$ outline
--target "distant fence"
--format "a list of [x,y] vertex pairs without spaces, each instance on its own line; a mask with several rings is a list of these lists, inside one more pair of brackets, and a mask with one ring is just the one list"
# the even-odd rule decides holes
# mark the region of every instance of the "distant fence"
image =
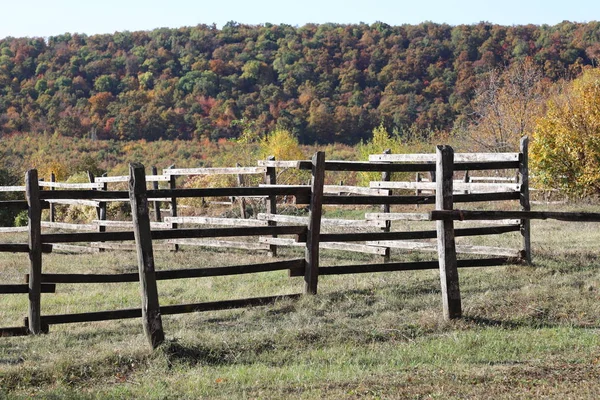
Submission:
[[[0,293],[29,293],[29,309],[25,327],[0,329],[0,334],[9,335],[47,332],[49,325],[67,323],[141,317],[150,345],[157,346],[164,338],[161,315],[223,309],[267,304],[284,297],[296,298],[301,294],[230,300],[217,302],[160,306],[156,281],[286,270],[293,276],[304,276],[304,294],[317,294],[319,275],[434,269],[440,269],[444,316],[448,319],[462,316],[457,268],[502,265],[520,259],[531,261],[529,220],[536,218],[557,218],[567,220],[600,220],[597,214],[551,213],[532,213],[529,208],[527,143],[524,139],[520,153],[479,155],[454,154],[448,146],[438,146],[436,155],[378,155],[368,162],[325,161],[324,153],[318,151],[311,161],[262,161],[258,168],[247,168],[243,172],[265,174],[264,186],[250,187],[177,189],[171,177],[191,171],[168,169],[169,180],[155,174],[146,176],[142,164],[131,164],[128,191],[109,191],[106,183],[123,181],[123,177],[92,178],[78,189],[53,183],[39,183],[35,169],[26,173],[26,201],[0,202],[0,207],[28,210],[28,244],[0,243],[0,251],[29,253],[30,267],[26,285],[0,285]],[[210,241],[218,238],[259,236],[259,243],[245,242],[248,249],[269,249],[274,256],[278,245],[302,246],[306,250],[303,258],[237,266],[155,271],[153,252],[159,240],[182,244],[199,239]],[[142,308],[74,314],[42,315],[41,293],[53,293],[57,284],[75,283],[131,282],[139,281],[143,290]],[[57,248],[83,242],[104,243],[127,242],[133,243],[138,254],[139,272],[132,274],[43,274],[42,254]],[[132,212],[132,222],[98,220],[90,228],[117,225],[133,230],[65,233],[42,233],[41,210],[59,202],[70,202],[91,201],[99,210],[105,201],[129,201]],[[267,199],[267,213],[259,214],[256,219],[231,221],[206,217],[181,217],[176,214],[177,198],[258,197]],[[457,251],[490,255],[499,248],[456,246],[455,237],[499,234],[519,231],[522,236],[522,249],[509,251],[501,257],[457,259]],[[320,250],[326,248],[341,250],[359,249],[387,257],[384,263],[319,267]],[[382,173],[382,181],[371,182],[371,188],[351,189],[340,185],[334,188],[325,186],[325,173],[336,171],[366,171]],[[482,186],[477,183],[455,183],[455,171],[474,171],[478,170],[516,170],[519,177],[517,183],[505,183]],[[322,218],[324,205],[380,205],[383,213],[367,213],[365,220],[349,222]],[[312,171],[311,186],[282,186],[275,182],[275,169],[292,167]],[[454,203],[504,201],[519,201],[519,211],[463,211],[454,209]],[[438,251],[438,260],[415,262],[389,262],[389,248]],[[276,199],[282,196],[294,196],[296,204],[308,204],[308,217],[297,217],[277,214]],[[434,174],[435,184],[405,185],[390,180],[392,172],[421,172]],[[169,198],[173,215],[164,218],[160,225],[150,222],[149,203]],[[435,230],[393,231],[390,223],[400,221],[437,221]],[[418,205],[435,204],[435,211],[417,213],[392,213],[389,205]],[[357,232],[321,233],[321,227],[328,224],[375,228],[374,232]],[[454,229],[454,220],[509,220],[505,223]],[[176,225],[184,223],[229,224],[233,226],[214,228],[182,228]],[[393,191],[434,190],[435,194],[396,195]],[[170,189],[147,189],[147,183],[169,182]],[[239,173],[240,169],[212,169],[216,173]],[[413,241],[421,239],[436,239],[435,244]],[[193,173],[207,173],[208,169],[198,169]],[[39,190],[47,187],[64,190]],[[484,188],[485,193],[473,193]]]

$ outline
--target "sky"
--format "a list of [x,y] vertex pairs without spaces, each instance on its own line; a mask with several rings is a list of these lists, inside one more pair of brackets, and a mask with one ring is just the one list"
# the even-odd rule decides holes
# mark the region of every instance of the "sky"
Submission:
[[477,23],[483,21],[504,25],[537,24],[553,25],[563,21],[587,22],[600,20],[600,0],[594,0],[478,0],[305,0],[299,1],[245,0],[143,0],[0,0],[0,12],[3,18],[0,24],[0,37],[48,37],[68,32],[91,34],[125,31],[150,30],[162,27],[174,28],[215,23],[219,28],[230,21],[248,24],[281,23],[297,26],[313,23],[373,23],[379,21],[392,25],[413,24],[429,21],[453,25]]

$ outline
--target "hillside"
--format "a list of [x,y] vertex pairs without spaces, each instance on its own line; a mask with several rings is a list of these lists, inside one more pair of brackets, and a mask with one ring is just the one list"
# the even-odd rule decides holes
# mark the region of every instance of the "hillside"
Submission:
[[382,122],[389,132],[396,130],[410,134],[450,129],[468,119],[469,106],[479,79],[488,71],[530,57],[551,81],[574,76],[600,55],[600,23],[563,23],[553,26],[502,26],[485,23],[455,26],[431,23],[416,25],[390,26],[382,23],[353,25],[323,24],[298,27],[275,25],[248,26],[230,22],[221,29],[205,25],[184,28],[96,35],[68,34],[47,38],[7,38],[0,40],[0,135],[12,133],[46,133],[97,139],[139,140],[206,138],[213,140],[236,137],[243,131],[265,132],[277,125],[292,130],[303,143],[355,143],[369,136],[371,131]]

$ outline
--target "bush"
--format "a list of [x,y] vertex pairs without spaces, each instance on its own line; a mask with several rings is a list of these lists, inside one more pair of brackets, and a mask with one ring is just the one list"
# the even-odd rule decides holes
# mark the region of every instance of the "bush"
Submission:
[[24,210],[18,213],[14,219],[14,226],[19,227],[23,227],[28,225],[28,211]]

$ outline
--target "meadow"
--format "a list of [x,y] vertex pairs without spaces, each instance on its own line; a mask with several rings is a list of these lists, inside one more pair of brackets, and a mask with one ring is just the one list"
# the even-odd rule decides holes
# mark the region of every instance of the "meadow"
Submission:
[[[459,270],[464,318],[448,322],[442,316],[438,271],[418,271],[320,277],[318,295],[279,302],[272,306],[162,317],[167,341],[154,353],[149,349],[138,319],[52,326],[49,335],[0,338],[0,398],[236,398],[323,398],[327,399],[432,398],[597,398],[600,394],[600,276],[598,224],[532,220],[533,264]],[[158,282],[161,305],[303,292],[303,278],[289,278],[284,271],[259,274]],[[79,312],[140,306],[138,283],[59,285],[56,294],[42,295],[43,313]],[[135,253],[106,252],[92,255],[52,254],[43,256],[45,272],[113,273],[137,271]],[[269,261],[265,255],[231,250],[210,250],[184,247],[178,252],[155,252],[156,269],[218,266]],[[1,253],[0,258],[0,281],[20,284],[29,265],[26,255]],[[26,295],[3,295],[0,316],[2,326],[20,325],[28,307]],[[322,266],[377,261],[377,256],[322,251]],[[517,233],[487,238],[489,246],[519,243]],[[391,259],[434,260],[435,253],[395,253]],[[279,259],[301,256],[301,250],[281,249]],[[0,241],[24,241],[27,237],[3,236]],[[595,205],[581,205],[576,210],[596,211]]]

